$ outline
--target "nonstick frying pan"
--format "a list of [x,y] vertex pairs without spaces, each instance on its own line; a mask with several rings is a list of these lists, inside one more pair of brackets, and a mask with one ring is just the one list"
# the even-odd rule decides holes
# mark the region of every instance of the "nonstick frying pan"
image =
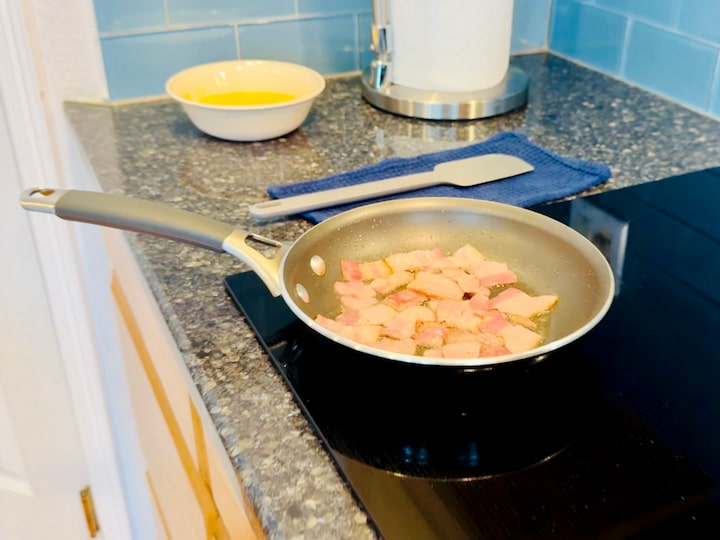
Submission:
[[[614,295],[614,280],[610,266],[600,251],[582,235],[562,223],[533,211],[501,203],[463,198],[409,198],[370,204],[338,214],[312,227],[293,242],[280,242],[239,229],[229,224],[153,201],[89,191],[31,188],[22,193],[21,203],[27,210],[51,213],[65,220],[84,222],[163,237],[234,255],[250,267],[262,280],[274,296],[281,296],[296,316],[316,332],[346,347],[378,357],[406,363],[463,367],[486,366],[538,358],[583,336],[601,320],[609,308]],[[358,343],[320,326],[314,320],[318,313],[333,318],[341,309],[332,284],[341,279],[340,260],[370,261],[384,258],[393,253],[438,247],[448,254],[466,244],[472,244],[490,259],[505,262],[518,276],[520,287],[533,294],[556,294],[560,299],[550,314],[543,343],[530,351],[485,358],[440,359],[388,352]],[[266,257],[264,249],[257,249],[258,242],[274,252]]]

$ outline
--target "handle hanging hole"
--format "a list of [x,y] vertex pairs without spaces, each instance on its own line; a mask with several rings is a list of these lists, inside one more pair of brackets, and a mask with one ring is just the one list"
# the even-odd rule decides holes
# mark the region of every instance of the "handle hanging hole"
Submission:
[[53,195],[56,191],[53,189],[42,189],[38,188],[30,191],[28,195],[32,197],[41,196],[45,197]]
[[[251,233],[246,235],[244,240],[247,245],[256,250],[262,252],[264,256],[272,258],[276,255],[279,249],[283,247],[282,243],[262,236]],[[276,248],[270,254],[268,248]]]

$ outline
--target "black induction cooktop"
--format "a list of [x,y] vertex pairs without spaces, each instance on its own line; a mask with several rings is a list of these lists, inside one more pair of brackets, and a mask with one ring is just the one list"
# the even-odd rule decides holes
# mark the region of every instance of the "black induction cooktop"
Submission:
[[463,369],[401,364],[360,354],[325,339],[297,320],[280,298],[272,298],[254,272],[227,277],[225,285],[361,505],[365,508],[379,536],[389,539],[538,538],[720,538],[720,169],[712,169],[572,200],[532,208],[572,226],[587,235],[605,252],[617,276],[618,293],[609,312],[600,324],[579,341],[538,360],[486,369]]

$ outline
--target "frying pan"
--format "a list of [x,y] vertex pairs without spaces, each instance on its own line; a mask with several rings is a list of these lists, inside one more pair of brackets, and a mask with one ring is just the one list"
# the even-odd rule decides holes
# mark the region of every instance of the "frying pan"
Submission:
[[[609,309],[614,293],[613,273],[604,256],[590,241],[566,225],[533,211],[501,203],[463,198],[409,198],[370,204],[338,214],[312,227],[293,242],[282,242],[260,236],[221,222],[157,202],[118,195],[89,191],[31,188],[22,193],[21,203],[27,210],[51,213],[65,220],[84,222],[163,237],[234,255],[249,266],[262,280],[274,296],[281,296],[294,314],[314,331],[342,345],[366,354],[405,363],[462,367],[485,366],[541,357],[579,338],[595,326]],[[440,359],[388,352],[355,342],[321,326],[314,321],[317,314],[335,317],[341,308],[332,284],[341,279],[340,260],[370,261],[384,258],[393,253],[439,247],[447,254],[466,244],[472,244],[489,259],[506,262],[517,274],[520,287],[532,294],[556,294],[560,299],[548,318],[543,344],[529,351],[485,358]]]

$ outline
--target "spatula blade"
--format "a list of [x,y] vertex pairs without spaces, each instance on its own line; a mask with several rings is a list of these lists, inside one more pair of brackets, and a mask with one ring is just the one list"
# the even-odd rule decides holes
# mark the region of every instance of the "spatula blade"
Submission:
[[463,159],[440,163],[433,169],[433,175],[437,177],[438,183],[445,183],[463,187],[467,187],[493,181],[512,177],[532,171],[534,168],[531,164],[520,158],[512,155],[511,154],[487,154]]

